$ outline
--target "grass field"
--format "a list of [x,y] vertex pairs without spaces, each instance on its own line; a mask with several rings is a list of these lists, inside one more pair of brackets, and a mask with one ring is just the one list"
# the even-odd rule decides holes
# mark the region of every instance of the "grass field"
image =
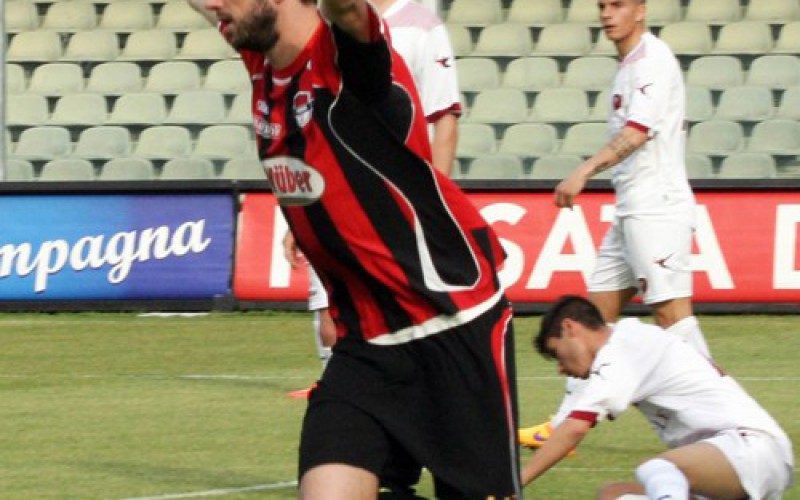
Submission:
[[[318,374],[309,314],[265,312],[183,317],[147,317],[117,313],[3,314],[0,318],[0,499],[156,499],[210,497],[233,499],[286,499],[295,497],[296,447],[305,401],[287,398],[286,392],[307,386]],[[708,316],[700,318],[717,361],[736,377],[776,417],[796,444],[800,441],[800,316]],[[636,463],[663,448],[633,409],[615,422],[601,424],[588,438],[575,457],[567,460],[526,490],[526,496],[539,499],[592,499],[596,488],[609,480],[630,480]],[[554,410],[561,398],[564,380],[556,376],[554,365],[535,356],[529,340],[538,318],[522,317],[515,320],[521,415],[524,424],[538,423]],[[785,499],[800,499],[800,486],[786,494]],[[429,480],[423,480],[422,493],[430,496]],[[531,454],[523,450],[523,461]]]

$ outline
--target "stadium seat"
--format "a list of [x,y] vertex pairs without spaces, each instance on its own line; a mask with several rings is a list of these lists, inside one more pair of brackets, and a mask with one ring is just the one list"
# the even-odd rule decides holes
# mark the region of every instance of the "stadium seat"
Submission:
[[592,106],[588,120],[594,122],[601,122],[606,123],[609,117],[611,106],[610,90],[606,89],[601,91],[595,96],[593,106]]
[[524,174],[522,162],[517,156],[505,154],[494,154],[492,155],[485,155],[477,157],[470,162],[469,167],[465,174],[465,178],[472,179],[522,179]]
[[800,21],[793,21],[784,25],[781,29],[772,52],[782,54],[796,54],[800,53]]
[[251,80],[243,64],[240,60],[220,60],[212,63],[207,70],[206,77],[203,85],[203,89],[216,91],[228,95],[235,95],[244,91],[248,91],[251,87]]
[[720,31],[715,45],[713,49],[713,53],[720,54],[733,54],[737,55],[748,54],[762,54],[771,51],[773,47],[773,40],[771,30],[768,24],[760,21],[739,21],[723,25]]
[[156,178],[154,166],[149,160],[141,158],[125,157],[120,157],[111,159],[102,165],[98,179],[102,181],[119,181],[142,180],[152,180]]
[[528,108],[526,95],[520,90],[509,88],[499,88],[486,90],[478,93],[468,116],[468,121],[495,124],[511,124],[525,121]]
[[184,127],[172,125],[162,125],[149,127],[144,129],[139,136],[133,152],[133,156],[155,160],[166,160],[190,155],[192,147],[192,139],[190,131]]
[[224,160],[251,155],[255,155],[254,142],[247,127],[236,125],[211,125],[201,130],[198,135],[194,146],[193,155],[214,160]]
[[747,122],[762,121],[772,117],[775,111],[772,93],[768,87],[746,86],[729,87],[723,91],[715,113],[715,118],[720,119]]
[[713,42],[710,27],[704,23],[683,21],[664,26],[659,33],[659,37],[668,44],[675,54],[679,56],[697,56],[708,55],[711,51],[713,47]]
[[127,61],[112,61],[101,63],[94,67],[91,71],[86,87],[88,91],[110,96],[118,96],[123,94],[141,92],[143,89],[143,80],[141,68],[138,64]]
[[497,0],[453,0],[447,13],[447,23],[475,27],[482,27],[502,22],[502,8],[501,3]]
[[36,94],[24,93],[22,94],[13,94],[6,97],[6,124],[11,127],[26,127],[46,124],[49,119],[49,109],[46,97]]
[[252,108],[252,90],[248,90],[240,93],[235,96],[228,110],[227,116],[225,118],[224,123],[248,125],[251,125],[253,121]]
[[35,179],[35,174],[33,164],[26,160],[15,158],[7,158],[5,162],[5,181],[31,181]]
[[456,57],[466,57],[470,55],[473,49],[473,43],[471,35],[468,29],[464,26],[447,23],[446,27],[451,44],[453,48],[453,52]]
[[481,30],[476,45],[470,56],[495,57],[522,57],[530,55],[533,48],[533,43],[528,28],[522,25],[506,23],[500,23],[487,26]]
[[756,124],[753,129],[748,144],[747,150],[751,152],[759,152],[782,156],[793,156],[800,155],[800,123],[794,120],[780,119],[764,120]]
[[800,20],[800,4],[795,0],[749,0],[747,3],[747,9],[744,17],[749,20],[760,21],[776,24],[782,24],[791,21]]
[[601,30],[596,36],[596,39],[591,48],[590,55],[597,56],[610,56],[617,57],[617,49],[613,42],[608,39]]
[[732,55],[710,55],[698,57],[690,62],[686,77],[686,84],[691,85],[706,87],[712,90],[721,90],[730,87],[744,84],[745,74],[741,59]]
[[476,92],[487,89],[496,88],[500,85],[500,70],[498,64],[494,59],[486,57],[471,57],[471,58],[456,59],[456,65],[458,76],[458,82],[460,90],[464,92]]
[[554,58],[546,57],[523,57],[512,60],[507,67],[503,77],[502,85],[505,87],[514,88],[526,91],[538,91],[546,88],[559,87],[561,79],[557,62]]
[[109,160],[114,158],[127,156],[131,154],[132,145],[131,134],[128,128],[120,126],[96,126],[85,129],[81,132],[75,145],[73,156],[90,160]]
[[32,63],[55,62],[62,56],[63,50],[61,39],[57,32],[46,30],[37,30],[18,33],[14,36],[8,46],[6,56],[6,62]]
[[224,39],[216,28],[206,28],[189,32],[184,39],[183,43],[180,50],[175,57],[176,59],[193,60],[198,62],[219,60],[231,58],[236,56],[235,52],[232,48]]
[[564,19],[564,14],[561,0],[512,0],[508,11],[507,22],[517,23],[528,26],[541,27],[550,24],[561,23]]
[[77,93],[62,96],[57,100],[49,122],[55,125],[74,126],[94,126],[104,124],[108,117],[108,110],[106,100],[103,95],[95,93]]
[[224,164],[219,177],[226,179],[257,180],[265,180],[266,176],[261,162],[256,156],[244,158],[234,158],[229,160]]
[[714,108],[711,91],[708,87],[697,85],[687,85],[685,89],[686,93],[686,119],[691,122],[697,122],[712,119],[714,112]]
[[565,71],[563,85],[567,87],[574,87],[586,90],[600,91],[608,88],[613,82],[618,64],[616,60],[610,57],[594,56],[586,56],[573,59],[568,63]]
[[167,116],[167,108],[165,99],[163,95],[159,94],[144,92],[132,92],[120,96],[114,104],[107,124],[132,125],[158,125],[164,122]]
[[7,94],[19,94],[24,92],[27,90],[27,86],[25,72],[21,65],[13,63],[7,63],[5,66],[5,88]]
[[712,120],[695,123],[691,128],[688,137],[688,152],[704,154],[711,156],[725,156],[742,150],[745,142],[744,135],[744,130],[741,124],[737,122],[729,120]]
[[187,2],[178,0],[172,0],[164,3],[159,13],[156,28],[169,30],[180,33],[200,29],[208,28],[208,20],[192,8]]
[[18,33],[28,31],[33,31],[39,28],[40,21],[36,6],[31,0],[13,0],[6,1],[4,6],[5,28],[7,33]]
[[800,121],[800,86],[793,86],[784,91],[779,104],[776,114],[776,118],[782,118]]
[[200,69],[194,62],[188,61],[164,61],[155,64],[150,70],[145,82],[144,91],[155,92],[167,95],[174,95],[189,90],[198,90],[201,86],[201,74]]
[[647,25],[653,27],[661,27],[668,24],[683,21],[682,12],[681,0],[647,0]]
[[582,163],[582,157],[575,155],[569,155],[558,154],[543,156],[537,159],[534,164],[529,177],[536,179],[563,179],[574,171],[576,167]]
[[578,123],[571,126],[567,129],[565,136],[560,149],[561,154],[584,156],[587,157],[594,154],[607,144],[608,140],[608,128],[606,124],[602,123],[593,122],[591,123]]
[[203,158],[174,158],[168,161],[163,165],[161,173],[159,177],[163,180],[178,180],[182,179],[195,180],[213,179],[215,177],[213,164],[210,160]]
[[458,128],[458,139],[456,153],[457,158],[474,158],[482,155],[495,153],[497,150],[497,143],[494,129],[491,125],[484,123],[459,123]]
[[[582,24],[561,23],[563,24],[553,24],[543,27],[537,40],[533,55],[557,57],[574,57],[586,55],[592,50],[591,32],[587,26]],[[596,2],[593,0],[592,3],[596,11]]]
[[121,52],[119,39],[117,34],[111,31],[97,29],[99,30],[83,31],[72,34],[66,46],[62,60],[74,62],[103,62],[112,61],[118,58]]
[[690,0],[686,10],[685,19],[686,21],[706,23],[712,25],[722,25],[733,22],[738,21],[742,18],[742,10],[740,4],[740,0]]
[[177,54],[177,40],[176,36],[172,31],[155,29],[135,31],[128,36],[126,44],[117,60],[130,61],[160,61],[169,60],[175,58]]
[[76,63],[45,63],[38,66],[33,70],[29,84],[28,91],[32,93],[36,93],[48,96],[60,96],[60,95],[83,91],[84,87],[83,69]]
[[757,57],[753,60],[750,67],[747,78],[748,85],[760,85],[775,89],[785,89],[794,86],[800,85],[800,56],[794,55],[788,55],[768,54]]
[[688,179],[709,179],[714,177],[713,163],[709,157],[705,155],[696,153],[687,153],[685,160],[686,171]]
[[752,179],[773,178],[777,176],[777,170],[774,158],[769,154],[764,153],[742,152],[727,156],[723,159],[717,176],[720,178],[745,178]]
[[222,123],[225,119],[227,110],[223,96],[219,92],[204,90],[189,90],[177,94],[170,110],[165,120],[167,124],[198,125],[210,125]]
[[142,30],[150,30],[154,28],[154,19],[153,10],[150,4],[139,0],[116,0],[109,3],[103,11],[99,26],[100,28],[121,33],[130,33]]
[[560,123],[574,123],[587,121],[589,117],[589,106],[587,93],[581,89],[571,88],[550,88],[541,90],[537,95],[528,120],[529,121]]
[[571,23],[577,23],[590,26],[600,26],[600,16],[596,0],[571,0],[567,8],[566,22]]
[[558,147],[557,132],[554,125],[547,123],[521,123],[513,125],[506,129],[501,140],[499,150],[500,153],[516,155],[522,158],[536,158],[547,155],[554,154]]
[[95,172],[92,163],[87,160],[75,158],[58,158],[46,162],[43,166],[39,178],[40,181],[91,181],[95,179]]
[[52,3],[47,9],[42,22],[42,28],[45,29],[64,32],[74,32],[94,29],[97,25],[97,17],[95,7],[91,2],[84,0],[71,0],[69,1],[57,1]]
[[69,130],[64,127],[56,126],[33,126],[22,131],[19,137],[14,150],[14,156],[28,160],[47,160],[69,156],[71,147],[70,136]]

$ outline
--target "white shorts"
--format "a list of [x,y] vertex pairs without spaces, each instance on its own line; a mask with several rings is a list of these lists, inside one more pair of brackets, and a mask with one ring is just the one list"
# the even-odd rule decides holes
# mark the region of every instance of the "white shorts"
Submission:
[[692,297],[692,276],[690,261],[693,228],[690,224],[678,221],[643,219],[625,217],[615,219],[605,236],[599,249],[595,268],[590,279],[588,288],[589,292],[608,292],[637,287],[645,304],[652,304],[683,297]]
[[745,429],[722,431],[711,438],[700,441],[712,444],[722,451],[735,470],[743,487],[750,498],[768,500],[781,498],[785,490],[791,486],[793,479],[793,465],[786,462],[783,457],[792,457],[792,451],[784,449],[785,445],[767,433]]
[[321,309],[325,309],[329,307],[328,295],[319,277],[314,268],[309,265],[308,267],[309,277],[309,294],[308,309],[311,311],[316,311]]

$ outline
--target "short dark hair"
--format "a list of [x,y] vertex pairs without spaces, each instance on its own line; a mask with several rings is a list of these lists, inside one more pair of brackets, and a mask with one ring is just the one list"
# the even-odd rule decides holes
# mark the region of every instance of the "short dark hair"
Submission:
[[605,326],[605,322],[598,308],[586,298],[573,295],[565,295],[558,299],[542,318],[539,332],[534,341],[534,346],[539,353],[546,358],[554,359],[556,354],[546,347],[547,341],[551,338],[561,338],[561,325],[564,319],[572,319],[593,330],[599,330]]

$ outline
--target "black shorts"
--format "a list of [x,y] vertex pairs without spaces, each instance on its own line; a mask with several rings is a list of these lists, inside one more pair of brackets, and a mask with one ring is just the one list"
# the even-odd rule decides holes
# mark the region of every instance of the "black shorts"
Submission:
[[344,463],[371,471],[379,477],[382,485],[400,489],[408,488],[418,481],[422,466],[433,474],[438,499],[475,499],[520,497],[517,439],[517,412],[513,338],[510,308],[504,300],[492,309],[469,323],[425,338],[395,346],[378,346],[346,338],[340,340],[317,388],[311,393],[301,435],[299,477],[312,467],[328,463]]

